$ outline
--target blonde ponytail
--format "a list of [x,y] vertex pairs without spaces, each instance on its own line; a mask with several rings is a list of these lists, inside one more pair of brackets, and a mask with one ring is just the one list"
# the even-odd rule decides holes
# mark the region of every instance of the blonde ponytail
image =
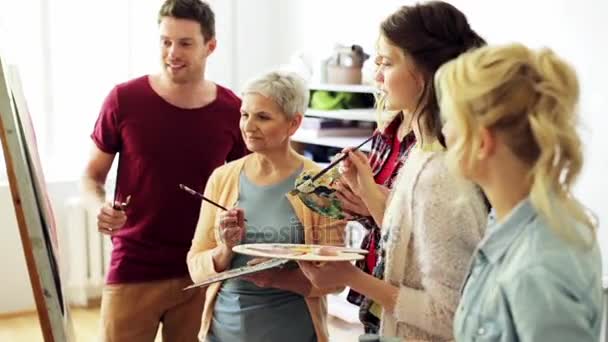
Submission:
[[580,172],[583,164],[582,146],[576,128],[578,118],[577,107],[579,96],[579,85],[574,69],[548,49],[533,51],[520,44],[514,44],[498,47],[484,47],[466,54],[442,67],[437,81],[441,99],[442,112],[450,114],[463,133],[451,151],[451,164],[463,162],[471,166],[476,147],[474,128],[480,126],[499,130],[507,136],[507,143],[514,154],[531,167],[530,174],[531,189],[530,198],[533,205],[544,216],[559,235],[575,242],[588,242],[576,231],[563,229],[572,225],[564,221],[573,219],[581,222],[591,230],[594,236],[596,224],[584,206],[572,196],[572,187]]
[[[573,68],[548,49],[544,49],[532,55],[533,66],[539,76],[533,86],[538,95],[538,99],[532,108],[528,116],[529,123],[533,136],[539,147],[540,154],[531,172],[532,178],[531,201],[550,221],[553,226],[559,229],[560,223],[567,219],[565,213],[569,213],[578,221],[582,222],[591,229],[595,231],[596,225],[590,214],[572,195],[572,187],[581,171],[583,163],[582,144],[576,129],[578,123],[577,107],[579,96],[579,86],[576,74]],[[568,231],[559,232],[570,240],[581,240],[576,232]],[[556,203],[551,202],[552,195],[557,199]]]

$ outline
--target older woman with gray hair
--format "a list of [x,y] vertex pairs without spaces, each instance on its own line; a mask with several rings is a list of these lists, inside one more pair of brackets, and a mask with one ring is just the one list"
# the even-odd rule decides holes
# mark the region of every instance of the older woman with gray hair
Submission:
[[[240,125],[243,138],[251,154],[216,169],[207,182],[205,196],[227,207],[237,207],[226,212],[219,211],[213,206],[203,203],[199,220],[187,261],[192,280],[196,282],[219,272],[245,265],[250,260],[246,256],[233,253],[232,247],[238,244],[259,242],[268,243],[301,243],[339,245],[343,244],[344,222],[325,218],[308,209],[297,197],[288,193],[294,187],[297,176],[304,171],[317,171],[318,166],[291,149],[290,138],[300,126],[303,114],[308,104],[309,92],[304,81],[293,73],[271,72],[250,82],[243,92]],[[200,336],[201,341],[328,341],[325,295],[340,289],[318,289],[311,285],[298,268],[283,268],[266,271],[244,278],[228,280],[210,285],[207,289]]]

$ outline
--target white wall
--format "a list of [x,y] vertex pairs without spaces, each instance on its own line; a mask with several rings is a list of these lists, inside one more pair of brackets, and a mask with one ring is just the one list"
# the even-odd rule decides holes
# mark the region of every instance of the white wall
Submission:
[[[217,48],[208,60],[206,77],[220,84],[232,88],[237,92],[247,79],[262,71],[277,65],[287,58],[288,54],[281,50],[281,42],[276,39],[281,36],[277,24],[277,20],[281,6],[286,1],[276,0],[258,0],[254,1],[238,0],[208,0],[216,15],[216,36],[218,43]],[[129,24],[130,75],[135,76],[157,71],[159,62],[157,15],[158,7],[156,0],[153,4],[148,0],[130,0],[130,10],[137,14]]]
[[0,226],[3,230],[2,238],[0,246],[0,276],[4,283],[0,295],[0,313],[29,310],[34,309],[34,302],[28,276],[20,238],[13,209],[9,186],[0,186]]
[[[3,282],[0,293],[0,313],[31,311],[35,309],[35,303],[26,265],[12,202],[10,190],[7,184],[0,184],[0,226],[2,230],[2,238],[0,242],[0,278]],[[77,182],[52,182],[47,185],[55,216],[58,231],[62,232],[60,246],[65,246],[69,233],[65,230],[67,218],[64,205],[68,199],[77,193]],[[62,258],[68,258],[67,249],[61,248]]]

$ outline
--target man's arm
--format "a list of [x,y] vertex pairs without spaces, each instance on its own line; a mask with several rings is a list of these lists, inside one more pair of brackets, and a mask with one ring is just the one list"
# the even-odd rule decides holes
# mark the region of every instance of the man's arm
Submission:
[[90,206],[96,208],[103,206],[105,199],[105,189],[104,189],[107,176],[114,160],[115,154],[106,153],[101,150],[94,144],[93,144],[88,162],[81,180],[81,189],[83,198],[87,206]]

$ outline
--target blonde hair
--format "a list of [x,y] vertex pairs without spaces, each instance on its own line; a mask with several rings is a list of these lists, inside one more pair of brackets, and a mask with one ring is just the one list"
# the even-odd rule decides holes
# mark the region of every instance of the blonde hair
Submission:
[[436,81],[441,110],[444,115],[449,115],[461,134],[450,148],[449,156],[451,166],[462,163],[469,167],[473,164],[480,138],[474,132],[477,127],[486,127],[500,132],[506,136],[506,144],[515,155],[531,167],[529,175],[531,184],[530,199],[533,205],[548,221],[558,234],[572,241],[583,241],[577,232],[561,228],[560,221],[568,218],[567,213],[589,228],[594,236],[596,224],[589,211],[572,196],[571,188],[582,168],[583,160],[581,141],[576,130],[578,118],[577,109],[579,94],[579,83],[574,69],[549,49],[534,51],[520,44],[484,47],[464,54],[443,66],[438,73]]

